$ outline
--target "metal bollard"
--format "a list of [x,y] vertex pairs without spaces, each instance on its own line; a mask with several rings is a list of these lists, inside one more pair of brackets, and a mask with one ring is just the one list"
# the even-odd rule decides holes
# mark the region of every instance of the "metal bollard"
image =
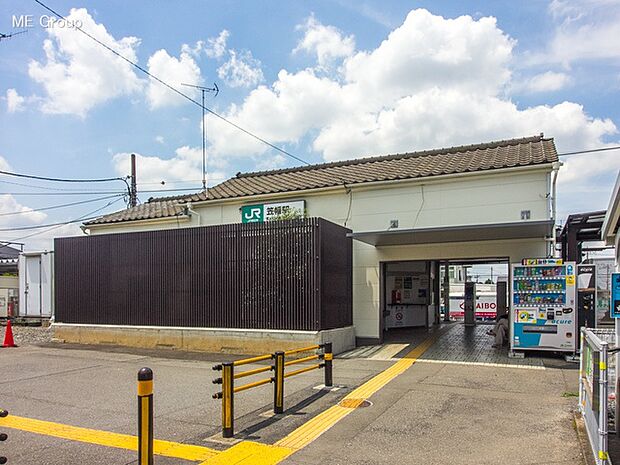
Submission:
[[274,353],[275,359],[275,365],[274,369],[275,373],[274,380],[274,414],[282,414],[284,410],[283,408],[284,394],[284,378],[285,358],[285,354],[282,350]]
[[324,343],[324,369],[325,381],[324,383],[327,388],[333,386],[333,375],[332,370],[333,366],[333,362],[332,343]]
[[222,436],[225,438],[232,438],[234,435],[234,384],[234,366],[232,362],[226,362],[222,364]]
[[153,465],[153,373],[150,368],[144,367],[139,370],[138,375],[138,465]]
[[[8,416],[9,412],[7,410],[1,409],[0,410],[0,418],[4,418],[4,417]],[[0,433],[0,441],[5,441],[8,439],[8,435],[5,433]],[[0,465],[6,464],[8,460],[5,456],[0,456]]]

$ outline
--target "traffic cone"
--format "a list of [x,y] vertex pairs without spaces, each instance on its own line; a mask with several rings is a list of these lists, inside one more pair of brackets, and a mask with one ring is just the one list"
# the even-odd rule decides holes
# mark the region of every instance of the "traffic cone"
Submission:
[[10,318],[9,320],[8,318],[7,322],[4,341],[2,347],[4,348],[17,347],[17,346],[14,342],[12,327]]

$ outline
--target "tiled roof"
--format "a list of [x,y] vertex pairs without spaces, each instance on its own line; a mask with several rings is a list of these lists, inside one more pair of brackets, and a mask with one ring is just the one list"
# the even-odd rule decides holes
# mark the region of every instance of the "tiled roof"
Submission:
[[94,220],[85,223],[86,226],[91,225],[132,221],[180,216],[184,214],[186,209],[184,204],[171,200],[164,200],[162,201],[152,200],[143,204],[100,217]]
[[183,214],[184,203],[246,197],[263,194],[273,194],[323,188],[344,185],[352,185],[372,182],[401,180],[452,174],[475,172],[553,163],[558,160],[553,138],[546,138],[538,136],[432,150],[357,159],[261,172],[241,173],[204,192],[182,196],[153,199],[137,207],[104,216],[88,223],[86,225],[165,217]]

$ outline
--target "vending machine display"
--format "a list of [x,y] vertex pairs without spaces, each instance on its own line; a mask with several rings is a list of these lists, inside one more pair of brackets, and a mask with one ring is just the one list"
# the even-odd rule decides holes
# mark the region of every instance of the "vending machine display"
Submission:
[[577,332],[576,265],[572,262],[565,263],[557,259],[529,259],[520,264],[512,264],[511,299],[511,351],[532,350],[549,350],[575,353],[576,349]]

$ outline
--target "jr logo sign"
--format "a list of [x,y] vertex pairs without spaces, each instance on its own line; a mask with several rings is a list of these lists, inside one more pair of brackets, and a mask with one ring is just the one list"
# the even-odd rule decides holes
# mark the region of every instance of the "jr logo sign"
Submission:
[[263,205],[254,205],[252,206],[243,206],[241,210],[242,216],[242,223],[260,222],[264,222],[263,213]]

